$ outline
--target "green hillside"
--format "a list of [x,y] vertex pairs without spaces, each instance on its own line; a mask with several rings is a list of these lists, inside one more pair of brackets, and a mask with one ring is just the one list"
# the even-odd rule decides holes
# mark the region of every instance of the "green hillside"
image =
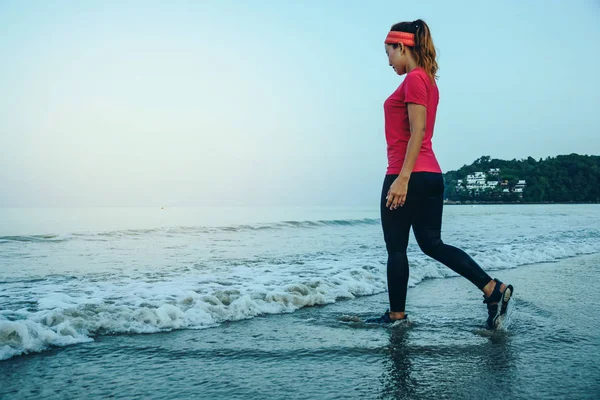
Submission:
[[445,174],[446,190],[445,196],[448,201],[497,202],[520,202],[524,203],[557,202],[600,203],[600,156],[589,156],[572,154],[536,160],[531,157],[521,160],[508,160],[492,159],[488,156],[481,157],[470,165],[466,165],[455,171],[450,171]]

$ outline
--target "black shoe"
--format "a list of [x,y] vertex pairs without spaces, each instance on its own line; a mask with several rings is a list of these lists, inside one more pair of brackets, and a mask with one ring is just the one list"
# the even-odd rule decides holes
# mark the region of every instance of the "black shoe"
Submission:
[[484,302],[487,306],[488,313],[487,326],[490,329],[497,329],[501,324],[503,317],[506,313],[508,304],[513,292],[513,285],[507,285],[503,292],[500,289],[503,283],[495,278],[496,284],[492,293],[489,297],[484,296]]
[[383,315],[379,317],[369,318],[365,319],[364,323],[385,324],[392,324],[398,321],[403,321],[408,320],[408,316],[406,313],[403,319],[399,319],[395,320],[391,319],[389,314],[390,314],[389,310],[387,310]]

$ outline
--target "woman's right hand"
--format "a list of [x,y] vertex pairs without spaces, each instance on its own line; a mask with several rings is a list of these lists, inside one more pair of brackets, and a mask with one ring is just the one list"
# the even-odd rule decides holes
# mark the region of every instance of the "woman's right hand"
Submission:
[[407,194],[409,178],[398,176],[394,181],[391,186],[388,192],[386,199],[387,199],[386,206],[390,208],[390,210],[396,209],[398,206],[402,207],[405,203]]

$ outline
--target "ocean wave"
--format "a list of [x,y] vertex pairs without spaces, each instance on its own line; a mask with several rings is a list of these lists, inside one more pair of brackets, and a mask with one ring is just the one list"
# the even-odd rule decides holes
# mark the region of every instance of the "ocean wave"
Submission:
[[41,234],[39,235],[26,235],[4,236],[0,236],[0,244],[4,243],[13,242],[29,242],[42,243],[47,242],[52,243],[68,241],[70,238],[69,234],[64,236],[55,234]]
[[20,235],[6,236],[0,236],[0,244],[6,243],[17,242],[58,243],[76,239],[85,240],[109,240],[117,238],[130,237],[140,237],[145,235],[162,234],[170,235],[177,234],[187,235],[202,234],[221,232],[225,233],[229,232],[236,233],[236,232],[299,228],[303,229],[325,227],[329,226],[336,227],[366,225],[376,225],[380,223],[380,219],[376,218],[364,218],[360,219],[326,220],[283,221],[270,223],[263,223],[248,225],[237,225],[212,227],[202,226],[188,226],[168,227],[145,229],[131,229],[90,233],[91,232],[77,232],[63,235],[55,234]]
[[[385,278],[371,268],[360,268],[333,275],[328,278],[311,280],[271,287],[267,285],[222,288],[209,291],[193,289],[189,279],[177,279],[153,285],[135,281],[128,285],[96,288],[97,293],[110,293],[109,296],[87,298],[63,293],[50,293],[38,300],[37,311],[18,310],[14,311],[0,311],[0,361],[18,355],[42,351],[51,347],[70,345],[90,341],[97,335],[133,333],[151,333],[182,329],[200,329],[215,326],[227,321],[236,321],[255,317],[260,315],[288,313],[304,307],[333,303],[338,300],[379,293],[386,290]],[[85,291],[89,292],[93,290],[89,285]]]
[[[234,270],[229,277],[186,275],[155,281],[96,282],[92,280],[82,283],[77,280],[62,281],[48,287],[46,294],[39,297],[34,307],[0,311],[0,361],[22,354],[42,351],[52,347],[69,345],[91,341],[96,335],[117,334],[152,333],[183,329],[200,329],[212,327],[230,321],[237,321],[263,315],[289,313],[304,307],[329,304],[341,300],[385,292],[387,288],[384,260],[357,263],[363,266],[328,268],[330,274],[307,279],[297,278],[306,274],[288,269],[279,271],[279,275],[270,275],[268,270],[261,274],[254,273],[249,267],[246,275]],[[561,259],[600,252],[599,244],[585,243],[577,246],[566,246],[559,244],[541,249],[522,247],[498,248],[479,253],[475,258],[488,271],[500,272],[505,269],[527,264],[556,261]],[[409,288],[425,280],[458,276],[452,270],[424,256],[414,245],[409,250],[410,268]]]
[[[184,252],[173,245],[186,244],[178,237],[174,242],[147,240],[138,254],[126,246],[111,262],[119,261],[119,271],[107,270],[105,265],[91,273],[58,273],[44,277],[15,274],[14,278],[2,277],[0,305],[0,361],[21,354],[43,351],[51,347],[83,343],[103,334],[149,333],[181,329],[200,329],[261,315],[287,313],[303,308],[386,291],[386,254],[377,219],[318,221],[287,221],[275,223],[212,228],[202,227],[184,227],[104,232],[104,236],[109,235],[189,234],[195,232],[218,232],[227,239],[220,252],[211,253],[214,243],[188,249]],[[555,261],[580,255],[600,252],[600,230],[584,224],[558,231],[553,224],[544,229],[517,230],[507,228],[497,236],[489,232],[489,225],[473,225],[473,229],[447,234],[444,240],[463,249],[494,277],[502,278],[501,271],[527,264]],[[414,287],[424,280],[458,276],[452,270],[424,255],[412,239],[408,249],[410,266],[409,286]],[[308,230],[295,230],[296,235],[270,231],[260,234],[229,236],[230,231],[297,228]],[[168,251],[177,258],[162,265],[156,258],[150,259],[146,252],[152,245],[159,249],[150,256]],[[351,230],[326,229],[310,231],[313,227],[339,227],[362,224],[373,226]],[[112,254],[112,249],[91,246],[92,261],[99,254]],[[39,245],[42,251],[69,257],[74,251],[68,248],[64,253],[47,251],[47,246]],[[234,241],[250,237],[255,238],[244,247]],[[137,256],[153,268],[134,263]],[[58,235],[48,235],[47,240],[66,238]],[[84,256],[74,261],[87,261]]]

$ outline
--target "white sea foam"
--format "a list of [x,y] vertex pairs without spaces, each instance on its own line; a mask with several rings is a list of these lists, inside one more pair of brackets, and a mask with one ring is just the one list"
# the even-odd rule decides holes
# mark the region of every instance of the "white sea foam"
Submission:
[[268,286],[246,280],[244,284],[227,286],[212,284],[197,288],[191,276],[157,283],[131,282],[125,285],[104,283],[95,287],[93,283],[69,285],[63,288],[79,295],[68,296],[54,291],[59,288],[48,285],[46,295],[39,299],[37,311],[0,312],[0,360],[24,353],[40,351],[51,346],[62,346],[84,342],[99,334],[136,333],[149,333],[187,328],[196,329],[211,327],[226,321],[235,321],[254,317],[258,315],[288,313],[303,307],[331,303],[340,299],[372,294],[384,291],[386,287],[383,276],[363,269],[355,269],[326,278],[273,286]]
[[[69,236],[68,240],[52,241],[56,237],[12,240],[4,244],[5,255],[12,251],[27,258],[4,256],[0,261],[2,269],[12,268],[12,275],[5,275],[0,283],[4,297],[0,299],[0,360],[26,353],[38,352],[53,346],[64,346],[89,341],[100,334],[149,333],[179,329],[201,329],[261,315],[287,313],[309,306],[320,305],[386,291],[386,256],[380,226],[372,219],[347,221],[285,222],[254,226],[211,229],[156,229]],[[525,264],[544,262],[585,254],[600,252],[600,231],[583,217],[570,227],[536,215],[526,224],[527,219],[496,228],[492,234],[480,215],[475,220],[462,215],[454,225],[461,229],[447,232],[443,240],[466,251],[489,273],[502,279],[501,270]],[[424,256],[412,239],[409,248],[410,274],[409,285],[414,286],[426,279],[456,276],[450,269]],[[460,213],[472,212],[461,207]]]

